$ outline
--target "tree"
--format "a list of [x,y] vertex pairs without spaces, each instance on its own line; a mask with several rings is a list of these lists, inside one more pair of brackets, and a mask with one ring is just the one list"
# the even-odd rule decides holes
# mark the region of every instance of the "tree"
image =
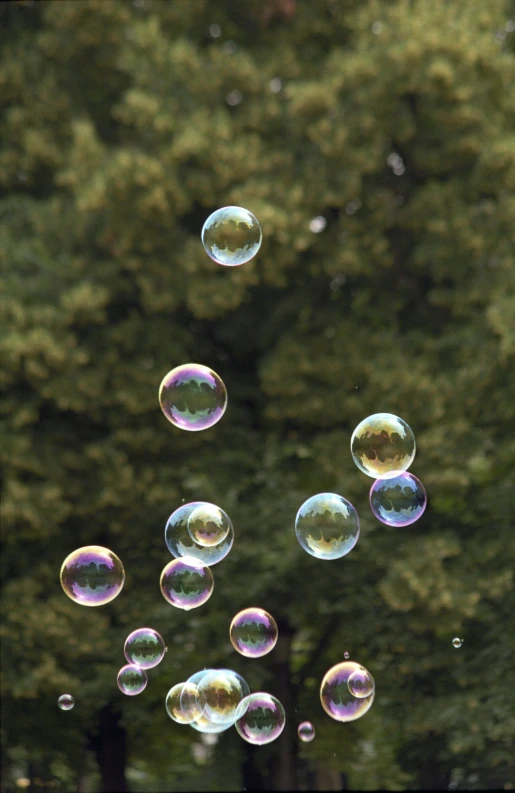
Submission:
[[[2,5],[0,201],[2,296],[4,668],[3,752],[9,761],[2,789],[13,791],[16,774],[75,788],[120,789],[126,776],[132,789],[293,789],[300,784],[358,788],[444,787],[470,772],[486,787],[502,786],[512,778],[514,721],[506,691],[513,649],[513,559],[511,473],[514,456],[514,374],[515,84],[511,8],[507,2],[346,2],[160,3],[89,2]],[[232,730],[189,760],[198,734],[170,722],[162,705],[168,688],[204,666],[232,666],[246,676],[251,687],[276,693],[287,708],[288,728],[278,742],[259,750],[246,746]],[[348,449],[352,430],[363,417],[378,410],[396,412],[411,424],[419,444],[413,470],[426,485],[430,506],[419,524],[392,532],[375,522],[366,503],[370,481],[355,468]],[[160,571],[170,558],[163,541],[164,522],[182,500],[212,500],[233,518],[237,540],[229,557],[214,568],[215,594],[199,612],[177,613],[157,590]],[[170,427],[158,408],[157,387],[168,369],[191,360],[214,367],[230,392],[225,418],[210,431],[189,434]],[[343,561],[323,563],[306,555],[295,540],[292,523],[300,503],[320,490],[341,493],[356,505],[363,525],[358,546]],[[123,594],[105,608],[87,610],[65,598],[57,574],[67,553],[91,542],[108,546],[122,558],[128,574]],[[229,203],[245,206],[260,219],[264,240],[258,257],[240,268],[218,268],[204,253],[198,235],[212,210]],[[343,726],[323,716],[318,697],[319,680],[346,650],[372,670],[378,686],[374,708],[359,722]],[[161,631],[170,649],[142,695],[132,700],[118,693],[115,682],[126,634],[144,622]],[[236,658],[226,635],[232,615],[250,604],[269,609],[282,628],[278,649],[258,663]],[[308,747],[297,748],[296,722],[311,717],[318,736]],[[105,764],[113,737],[128,747],[127,768]],[[54,703],[66,689],[76,696],[76,709],[63,715]],[[466,644],[456,652],[450,639],[462,633]]]

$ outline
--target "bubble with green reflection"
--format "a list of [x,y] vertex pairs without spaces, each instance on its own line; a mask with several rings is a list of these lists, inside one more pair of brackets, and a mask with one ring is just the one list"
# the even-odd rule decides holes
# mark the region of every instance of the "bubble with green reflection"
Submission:
[[227,266],[237,266],[246,263],[256,255],[261,245],[262,239],[262,232],[257,218],[248,210],[238,206],[227,206],[212,213],[205,222],[201,233],[201,237],[204,248],[207,253],[216,263]]

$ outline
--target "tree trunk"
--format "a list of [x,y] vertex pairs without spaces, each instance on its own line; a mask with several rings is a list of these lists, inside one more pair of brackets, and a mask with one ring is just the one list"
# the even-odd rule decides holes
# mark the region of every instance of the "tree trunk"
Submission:
[[98,734],[94,741],[94,749],[102,780],[102,793],[126,793],[127,789],[125,774],[127,754],[126,747],[126,734],[124,728],[119,724],[120,715],[113,709],[113,705],[109,704],[100,711]]
[[286,622],[278,621],[279,636],[275,650],[274,682],[270,692],[279,699],[286,712],[286,723],[282,734],[277,740],[277,754],[271,767],[272,790],[277,791],[294,791],[299,789],[299,782],[297,768],[297,728],[294,695],[291,680],[290,658],[292,640],[294,633],[290,625]]

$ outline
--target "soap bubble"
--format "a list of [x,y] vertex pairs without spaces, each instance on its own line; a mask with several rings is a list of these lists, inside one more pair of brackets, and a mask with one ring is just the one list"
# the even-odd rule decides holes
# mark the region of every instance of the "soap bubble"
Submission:
[[200,431],[211,427],[221,419],[226,409],[227,403],[227,392],[223,382],[218,374],[206,366],[191,363],[176,367],[167,373],[160,384],[159,393],[159,400],[162,411],[168,420],[177,427],[190,431]]
[[201,606],[210,598],[214,585],[213,575],[210,569],[200,561],[192,557],[184,557],[179,559],[175,559],[166,565],[161,574],[160,583],[161,591],[165,599],[171,604],[181,609],[188,610]]
[[67,556],[62,565],[60,573],[61,584],[64,591],[75,602],[85,606],[101,606],[111,601],[119,594],[123,587],[125,578],[125,572],[121,561],[118,556],[108,549],[100,546],[92,545],[79,548]]
[[362,421],[353,432],[351,439],[351,452],[355,463],[362,472],[375,479],[389,479],[408,469],[412,463],[415,456],[416,446],[414,434],[408,424],[400,418],[390,413],[378,413],[370,416]]
[[350,656],[348,652],[344,652],[344,657],[347,661],[348,660]]
[[298,727],[298,735],[301,741],[306,742],[310,742],[314,739],[315,735],[315,729],[312,723],[308,721],[303,721]]
[[266,693],[261,692],[248,695],[241,704],[246,708],[244,716],[237,721],[235,726],[240,736],[249,743],[257,745],[263,745],[274,741],[283,731],[285,724],[285,712],[281,703],[274,697]]
[[148,669],[156,666],[160,663],[164,656],[166,649],[164,640],[158,632],[150,628],[144,627],[134,631],[127,637],[124,648],[125,657],[129,664],[135,665],[143,669]]
[[188,531],[189,517],[198,506],[211,506],[205,502],[197,501],[182,505],[172,513],[167,522],[165,529],[165,542],[171,554],[177,558],[187,556],[195,558],[209,566],[216,564],[226,557],[232,547],[234,539],[234,530],[230,521],[229,531],[225,539],[216,546],[203,546],[194,541]]
[[411,473],[403,472],[392,478],[376,480],[371,487],[369,498],[372,511],[376,518],[387,525],[397,527],[407,526],[418,520],[425,511],[427,500],[426,491],[420,480]]
[[75,705],[75,701],[73,697],[69,694],[62,694],[58,699],[58,705],[61,710],[67,711],[72,709]]
[[129,696],[134,696],[140,694],[146,687],[148,680],[145,670],[133,664],[128,664],[121,668],[117,677],[117,683],[120,690],[123,693]]
[[[214,721],[210,718],[204,705],[202,715],[190,723],[190,726],[201,733],[208,734],[218,733],[227,730],[234,724],[234,720],[230,721]],[[250,692],[248,685],[243,677],[232,670],[224,670],[204,669],[194,674],[188,678],[187,684],[200,688],[203,680],[212,673],[228,673],[232,678],[237,680],[245,699]],[[238,718],[243,714],[246,707],[241,699],[235,716]],[[205,700],[199,690],[199,704],[203,707]]]
[[205,705],[205,701],[202,697],[196,685],[190,682],[184,682],[174,685],[169,691],[165,700],[165,705],[168,715],[175,721],[181,724],[189,724],[202,716]]
[[188,532],[193,541],[204,547],[213,547],[224,541],[229,532],[232,524],[226,513],[214,504],[203,502],[191,512],[187,522]]
[[210,257],[218,264],[230,266],[242,265],[254,257],[261,247],[262,235],[260,226],[255,216],[245,208],[230,206],[220,209],[211,214],[203,225],[201,236],[203,246]]
[[461,647],[463,643],[463,639],[456,637],[452,640],[452,643],[453,647],[457,649]]
[[239,675],[231,670],[211,670],[203,676],[198,685],[199,695],[206,702],[202,716],[214,724],[234,724],[236,720],[242,717],[246,711],[242,703],[245,698],[250,694],[250,690],[245,680]]
[[360,698],[353,696],[349,690],[348,681],[353,673],[367,670],[357,663],[350,661],[345,661],[332,667],[325,675],[322,681],[320,691],[320,697],[322,705],[327,714],[337,721],[348,722],[355,720],[363,716],[370,708],[374,700],[375,690],[368,697]]
[[300,545],[310,554],[319,559],[328,560],[337,559],[349,553],[358,541],[360,528],[358,513],[351,503],[341,496],[331,493],[320,493],[310,498],[304,502],[298,511],[295,522],[295,532]]
[[231,623],[229,632],[232,645],[241,655],[251,658],[255,658],[263,656],[270,652],[275,646],[278,638],[278,629],[274,618],[267,612],[259,608],[253,607],[241,611],[234,617]]
[[373,677],[366,669],[361,667],[351,674],[347,681],[349,692],[355,697],[362,699],[369,696],[374,692],[375,684]]

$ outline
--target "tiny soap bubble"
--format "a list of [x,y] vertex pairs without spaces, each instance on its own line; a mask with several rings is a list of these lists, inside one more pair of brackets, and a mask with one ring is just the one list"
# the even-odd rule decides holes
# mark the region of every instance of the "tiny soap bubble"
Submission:
[[298,725],[298,735],[300,740],[304,742],[310,742],[314,739],[315,735],[315,730],[312,723],[308,721],[305,721]]
[[461,647],[463,643],[463,639],[456,637],[452,640],[452,643],[453,647],[457,649],[461,648]]
[[58,705],[60,709],[66,711],[70,710],[74,707],[75,701],[73,697],[69,694],[62,694],[58,699]]

